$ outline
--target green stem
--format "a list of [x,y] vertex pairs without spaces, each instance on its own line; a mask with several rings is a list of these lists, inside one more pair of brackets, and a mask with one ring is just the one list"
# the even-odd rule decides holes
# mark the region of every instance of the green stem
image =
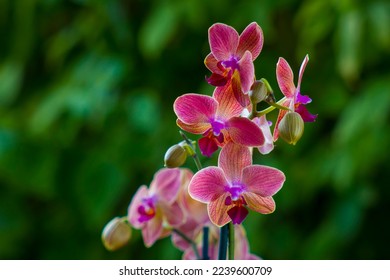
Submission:
[[197,155],[195,148],[191,140],[181,131],[179,131],[179,132],[191,150],[191,155],[194,160],[195,163],[198,170],[201,170],[202,168],[202,166],[198,156]]
[[203,226],[203,243],[202,250],[203,260],[208,260],[210,259],[208,254],[209,248],[209,228],[205,226],[204,228]]
[[228,235],[228,223],[220,228],[220,234],[219,245],[219,249],[218,260],[226,260],[227,251]]
[[286,97],[284,97],[276,103],[272,104],[271,105],[271,106],[261,111],[255,113],[254,116],[255,117],[261,117],[262,115],[269,114],[267,113],[274,111],[272,110],[279,108],[277,109],[289,110],[289,108],[279,105],[282,104],[286,99]]
[[195,254],[197,259],[200,260],[201,258],[197,249],[196,244],[193,240],[188,237],[182,232],[176,229],[173,229],[172,231],[179,235],[182,238],[191,245],[192,248]]
[[229,225],[229,249],[229,260],[234,260],[235,244],[235,234],[234,230],[235,230],[234,226],[232,222],[230,222]]

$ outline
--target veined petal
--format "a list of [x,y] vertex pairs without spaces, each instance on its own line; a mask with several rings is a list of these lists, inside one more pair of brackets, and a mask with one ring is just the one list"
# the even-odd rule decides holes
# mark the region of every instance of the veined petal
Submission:
[[179,119],[177,119],[176,123],[179,127],[185,131],[189,132],[193,134],[202,134],[204,133],[211,128],[211,124],[209,122],[205,123],[201,123],[187,124],[183,122]]
[[128,218],[129,222],[134,228],[139,229],[143,227],[144,223],[140,222],[139,219],[138,207],[142,204],[142,200],[145,198],[149,197],[149,190],[148,190],[147,186],[143,185],[137,191],[134,195],[129,205],[128,210]]
[[299,114],[300,114],[304,122],[314,122],[316,120],[317,116],[317,114],[315,115],[311,114],[304,105],[300,104],[296,109],[295,111]]
[[299,76],[297,86],[298,92],[300,89],[300,87],[303,74],[305,70],[305,68],[309,60],[309,56],[307,55],[306,55],[301,65],[299,72]]
[[273,141],[273,137],[271,133],[270,126],[269,122],[266,120],[266,116],[264,114],[263,116],[254,118],[252,121],[259,126],[259,127],[263,134],[265,140],[263,145],[259,146],[258,149],[260,153],[264,155],[269,153],[273,150],[274,146]]
[[245,51],[244,56],[240,59],[238,63],[239,67],[239,73],[241,85],[242,93],[247,94],[248,93],[255,79],[254,71],[254,67],[252,59],[252,56],[250,51]]
[[263,197],[257,194],[248,192],[244,192],[243,195],[248,207],[253,210],[259,213],[264,214],[269,214],[273,212],[274,212],[276,206],[274,201],[272,197]]
[[239,42],[239,35],[235,29],[225,24],[217,23],[212,25],[209,29],[209,38],[210,48],[212,53],[218,61],[222,61],[230,59],[231,55],[235,55]]
[[213,94],[213,98],[217,101],[219,105],[217,111],[216,115],[219,119],[223,120],[227,120],[233,117],[238,116],[242,113],[243,109],[243,108],[240,104],[236,99],[232,88],[232,84],[230,81],[228,84],[222,87],[218,87],[214,90]]
[[241,34],[239,39],[239,43],[237,51],[237,55],[241,57],[242,57],[246,50],[250,51],[252,55],[252,60],[256,59],[260,53],[262,49],[264,40],[263,33],[261,27],[255,22],[250,23]]
[[184,94],[176,99],[174,103],[174,110],[176,114],[181,121],[187,124],[197,124],[199,123],[204,124],[214,117],[217,110],[218,104],[212,97],[204,95],[196,94]]
[[230,208],[232,208],[232,205],[229,206],[225,205],[225,201],[228,194],[226,193],[212,201],[208,204],[208,211],[211,222],[216,225],[220,227],[228,223],[231,219],[227,213]]
[[[274,128],[273,137],[274,141],[277,141],[278,139],[279,134],[279,130],[278,126],[283,117],[285,116],[288,111],[286,110],[279,110],[279,112],[276,123]],[[291,99],[286,99],[281,105],[289,108],[291,104],[294,101]]]
[[296,88],[293,81],[294,78],[292,69],[284,58],[279,58],[276,69],[276,73],[278,84],[280,88],[280,89],[285,96],[289,98],[293,98],[295,93]]
[[181,184],[181,172],[179,168],[163,168],[158,171],[155,175],[150,185],[150,192],[158,195],[160,201],[164,201],[164,203],[171,204],[176,198],[178,194]]
[[191,180],[188,189],[189,193],[192,198],[201,202],[205,203],[209,202],[216,197],[221,196],[225,192],[224,187],[228,185],[228,183],[226,179],[222,169],[214,166],[210,166],[202,169],[195,174]]
[[218,150],[218,145],[214,138],[207,137],[203,137],[198,140],[198,142],[199,148],[202,154],[203,155],[207,157],[211,157],[214,152]]
[[151,247],[161,236],[162,238],[163,230],[163,224],[161,216],[160,217],[159,215],[154,218],[146,223],[145,225],[142,229],[142,234],[144,243],[147,248]]
[[241,182],[242,172],[243,168],[252,164],[252,159],[251,154],[248,148],[244,146],[236,144],[232,142],[228,142],[222,149],[220,153],[218,161],[218,165],[223,171],[226,177],[229,182]]
[[242,183],[247,186],[247,191],[257,194],[263,197],[272,196],[280,190],[285,180],[285,176],[283,172],[275,168],[259,165],[252,165],[244,168],[242,178]]
[[233,142],[246,146],[255,147],[263,145],[265,140],[263,133],[257,125],[249,119],[241,117],[233,117],[226,122],[226,129]]
[[221,75],[223,75],[223,71],[218,67],[218,62],[219,62],[212,53],[209,53],[206,57],[204,61],[205,66],[213,73]]
[[240,72],[237,70],[235,70],[231,78],[231,83],[234,96],[238,103],[243,107],[247,107],[251,104],[249,95],[243,93],[241,83]]

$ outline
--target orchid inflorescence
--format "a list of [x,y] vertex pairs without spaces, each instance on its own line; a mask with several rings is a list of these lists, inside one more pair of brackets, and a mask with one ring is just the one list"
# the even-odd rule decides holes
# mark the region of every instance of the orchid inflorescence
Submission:
[[[294,83],[293,72],[285,59],[280,58],[276,65],[276,76],[279,87],[284,97],[277,102],[271,87],[266,79],[256,80],[253,61],[259,56],[263,45],[263,32],[259,25],[253,21],[240,35],[233,27],[218,22],[209,28],[208,36],[211,51],[206,57],[204,63],[211,73],[206,79],[209,84],[215,87],[212,97],[191,92],[178,97],[175,101],[173,107],[183,140],[169,148],[164,159],[166,167],[157,171],[149,187],[143,185],[137,190],[130,203],[127,216],[113,219],[103,230],[102,238],[106,248],[113,250],[125,245],[130,238],[131,227],[141,230],[145,246],[150,247],[159,239],[170,236],[174,246],[183,251],[183,259],[227,259],[260,259],[249,252],[249,244],[242,224],[250,210],[263,214],[269,214],[275,211],[275,202],[273,197],[282,187],[285,181],[285,174],[276,168],[254,164],[252,160],[254,148],[264,155],[270,153],[274,148],[274,142],[281,138],[290,144],[296,144],[303,134],[304,122],[314,122],[317,116],[308,112],[305,105],[312,101],[309,97],[301,94],[301,83],[303,74],[309,59],[307,54],[300,67],[297,87]],[[210,166],[203,168],[196,151],[196,143],[203,156],[210,157],[220,150],[218,157],[218,166]],[[195,174],[187,168],[181,168],[189,155],[194,159],[198,170]],[[272,134],[271,122],[267,121],[266,115],[277,108],[279,112]],[[183,131],[201,136],[197,142],[189,139]],[[261,102],[267,103],[269,107],[260,111],[256,110]]]

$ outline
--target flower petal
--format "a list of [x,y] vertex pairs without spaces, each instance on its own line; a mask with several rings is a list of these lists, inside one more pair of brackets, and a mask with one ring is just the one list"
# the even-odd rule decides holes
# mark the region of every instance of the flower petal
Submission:
[[211,128],[211,124],[207,122],[208,123],[201,123],[187,124],[183,122],[179,119],[177,119],[176,124],[183,130],[193,134],[203,134],[208,130]]
[[259,146],[258,149],[260,153],[264,155],[269,153],[273,150],[274,146],[273,141],[273,137],[271,133],[270,126],[269,122],[266,120],[266,116],[264,114],[263,116],[254,118],[253,122],[258,125],[263,134],[265,140],[263,145]]
[[276,69],[276,73],[278,84],[280,88],[280,89],[285,96],[289,98],[293,98],[295,94],[295,90],[296,90],[293,80],[294,78],[292,69],[284,58],[279,58]]
[[263,197],[254,193],[245,192],[243,195],[248,207],[253,210],[259,213],[264,214],[269,214],[275,211],[275,203],[272,197]]
[[302,104],[298,106],[295,111],[300,114],[304,122],[314,122],[316,120],[317,116],[317,114],[315,115],[311,114],[304,105],[302,105]]
[[226,122],[226,128],[231,138],[235,143],[251,147],[255,147],[263,145],[265,140],[263,133],[257,125],[249,119],[241,117],[234,117]]
[[162,238],[163,230],[163,226],[162,219],[160,216],[156,216],[156,217],[146,223],[144,227],[142,229],[142,234],[144,243],[147,248],[151,247],[161,236]]
[[183,122],[187,124],[201,124],[203,125],[209,122],[209,120],[213,118],[217,110],[218,104],[212,97],[204,95],[189,93],[191,94],[185,94],[177,98],[174,103],[174,110],[178,118]]
[[128,218],[129,222],[133,227],[137,229],[141,229],[144,225],[144,223],[139,221],[139,217],[140,215],[138,212],[138,207],[142,204],[142,200],[150,196],[149,193],[147,186],[143,185],[137,191],[134,195],[129,205],[128,210]]
[[243,168],[252,164],[252,159],[251,154],[248,148],[244,146],[236,144],[232,142],[228,142],[222,149],[220,153],[218,161],[218,165],[223,171],[226,177],[229,182],[241,182],[242,172]]
[[238,63],[239,67],[239,73],[240,77],[241,87],[243,93],[246,94],[248,93],[255,79],[254,71],[254,67],[251,53],[247,50],[244,55],[240,60]]
[[213,73],[218,74],[222,76],[223,76],[223,72],[218,66],[218,62],[219,62],[212,53],[209,53],[206,57],[204,61],[205,66]]
[[242,178],[242,183],[247,186],[247,191],[257,194],[264,197],[271,196],[280,190],[285,180],[285,176],[283,172],[275,168],[259,165],[252,165],[244,168]]
[[247,107],[251,104],[250,99],[248,94],[244,94],[242,90],[240,74],[238,70],[235,70],[231,78],[231,83],[234,96],[238,103],[243,107]]
[[227,120],[238,115],[239,117],[243,110],[243,108],[240,104],[236,99],[233,92],[232,83],[228,83],[228,84],[222,87],[218,87],[214,90],[213,94],[213,98],[217,101],[219,105],[217,111],[216,115],[219,119],[223,120]]
[[207,137],[203,137],[198,140],[198,142],[199,148],[202,154],[203,155],[207,157],[211,157],[214,152],[218,150],[218,145],[214,138]]
[[259,25],[255,22],[250,23],[241,34],[239,39],[239,43],[237,51],[237,55],[241,57],[242,57],[246,50],[250,51],[252,55],[252,59],[254,60],[257,58],[261,51],[263,46],[264,39],[262,30]]
[[208,211],[211,222],[216,225],[220,227],[226,224],[231,221],[231,219],[227,213],[232,206],[226,206],[225,203],[226,197],[229,195],[226,193],[212,201],[208,204]]
[[176,228],[181,225],[185,222],[185,216],[183,211],[179,204],[175,202],[170,205],[163,204],[159,205],[162,212],[166,219],[167,223],[173,227],[174,228]]
[[305,70],[305,68],[309,60],[309,56],[307,55],[306,55],[301,65],[299,72],[299,76],[297,86],[298,91],[300,90],[301,82],[303,74]]
[[212,25],[209,29],[209,38],[210,48],[212,53],[218,61],[222,61],[230,59],[231,55],[235,55],[239,42],[239,35],[235,29],[225,24],[217,23]]
[[[274,142],[278,140],[279,133],[279,129],[278,126],[280,122],[286,114],[289,111],[285,110],[279,110],[279,112],[276,123],[274,129],[273,136]],[[290,107],[290,106],[293,101],[292,99],[286,99],[281,105],[285,107]]]
[[155,175],[150,185],[150,192],[158,194],[158,200],[171,205],[176,198],[180,189],[181,183],[181,172],[179,168],[163,168],[158,171]]
[[188,188],[190,196],[194,199],[204,203],[210,202],[214,198],[221,195],[225,192],[224,188],[228,183],[226,179],[222,169],[214,166],[210,166],[202,169],[195,174],[191,180]]

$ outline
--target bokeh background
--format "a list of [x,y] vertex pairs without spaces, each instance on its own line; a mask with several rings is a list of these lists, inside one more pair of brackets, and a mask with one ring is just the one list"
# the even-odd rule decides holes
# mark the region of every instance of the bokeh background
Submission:
[[[258,22],[264,30],[265,42],[262,52],[255,63],[257,78],[268,78],[278,99],[282,97],[276,83],[275,66],[280,55],[289,61],[296,75],[303,57],[308,53],[311,57],[303,79],[302,91],[314,100],[307,108],[318,115],[317,122],[306,125],[304,136],[295,147],[279,141],[272,154],[265,156],[256,155],[255,162],[281,168],[286,174],[287,180],[283,188],[275,197],[277,209],[273,215],[262,216],[253,214],[244,222],[252,252],[266,259],[388,259],[390,228],[388,221],[390,192],[389,181],[390,37],[390,1],[316,0],[267,0],[263,1],[203,0],[16,0],[0,0],[0,259],[181,259],[181,252],[171,246],[170,239],[161,240],[151,249],[144,248],[139,231],[134,231],[130,245],[116,252],[108,252],[102,246],[100,236],[102,228],[112,217],[125,215],[132,196],[140,184],[149,184],[155,171],[163,166],[163,156],[168,147],[182,140],[179,136],[172,105],[176,97],[189,91],[211,94],[212,89],[203,78],[210,74],[202,62],[208,53],[207,28],[215,22],[223,22],[233,26],[240,32],[252,21]],[[202,159],[204,164],[215,164],[215,159]],[[195,171],[194,163],[188,160],[186,165]],[[273,121],[277,115],[274,111],[269,118]]]

